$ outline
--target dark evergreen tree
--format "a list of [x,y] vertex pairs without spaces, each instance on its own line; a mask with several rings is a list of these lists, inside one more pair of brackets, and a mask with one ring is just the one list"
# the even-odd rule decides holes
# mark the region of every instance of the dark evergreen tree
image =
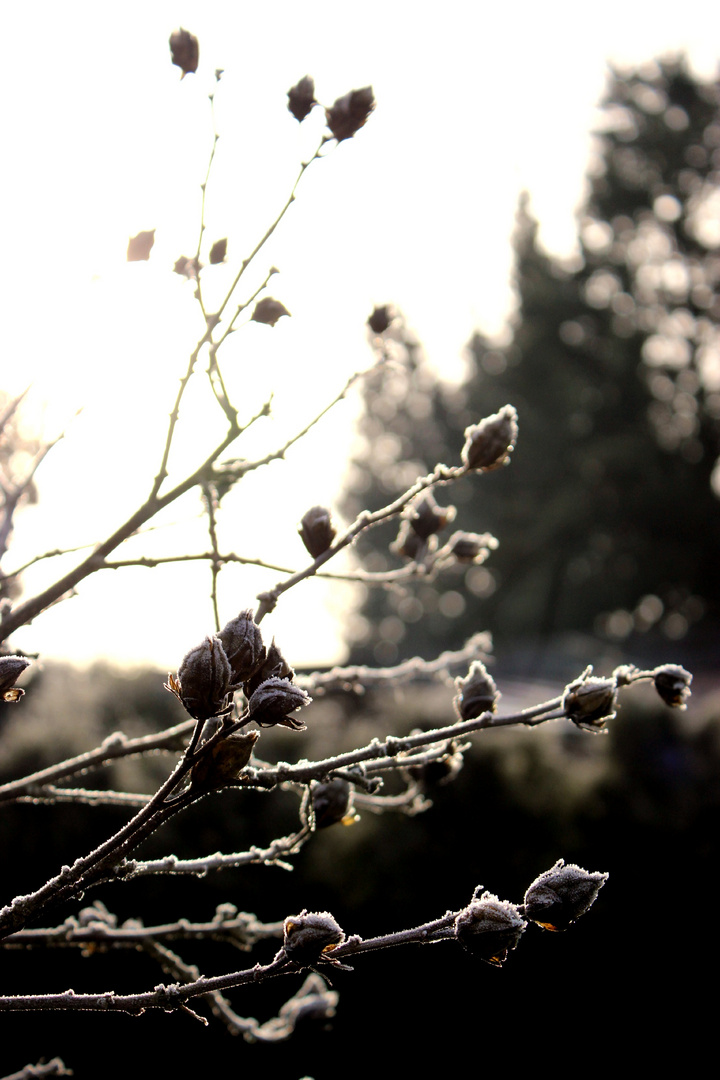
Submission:
[[[675,640],[718,619],[720,596],[720,478],[717,464],[720,451],[720,226],[720,96],[717,85],[692,78],[683,62],[665,61],[630,74],[611,73],[587,204],[579,225],[579,258],[572,268],[541,252],[526,197],[521,201],[515,238],[518,309],[509,346],[496,348],[478,333],[469,344],[470,372],[464,385],[454,392],[432,381],[420,350],[402,329],[396,333],[408,352],[405,370],[383,369],[367,389],[362,446],[355,463],[346,510],[367,503],[373,508],[401,489],[408,470],[458,460],[465,427],[510,401],[520,413],[520,436],[509,470],[486,475],[470,504],[470,489],[454,491],[459,528],[498,535],[500,546],[486,566],[458,567],[465,589],[449,574],[439,581],[367,596],[365,634],[355,656],[384,660],[461,643],[474,630],[491,627],[497,638],[513,639],[573,629],[620,637],[655,626]],[[377,567],[399,565],[387,548],[377,554]],[[430,609],[436,618],[421,620],[422,639],[408,626]]]

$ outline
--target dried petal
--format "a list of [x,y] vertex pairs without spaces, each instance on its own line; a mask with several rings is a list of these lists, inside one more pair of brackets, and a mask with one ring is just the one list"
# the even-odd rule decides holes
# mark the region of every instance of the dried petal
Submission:
[[486,891],[478,899],[474,899],[464,910],[459,913],[455,921],[455,931],[458,939],[466,950],[491,965],[500,967],[511,950],[515,949],[527,925],[516,906]]
[[323,959],[332,959],[323,955],[345,940],[345,934],[330,912],[310,912],[303,910],[299,915],[287,917],[284,922],[284,938],[283,945],[288,958],[302,965],[312,965]]
[[235,780],[249,762],[255,744],[259,736],[259,732],[251,731],[250,732],[233,734],[219,741],[197,761],[192,770],[192,786],[196,789],[213,790],[224,786],[229,782]]
[[301,707],[308,705],[312,700],[308,694],[285,678],[274,677],[264,681],[252,694],[248,703],[249,716],[261,726],[281,725],[296,730],[303,730],[306,726],[304,722],[288,715]]
[[197,38],[185,29],[181,28],[171,34],[169,41],[172,63],[182,69],[181,80],[188,73],[194,73],[197,69],[199,61],[199,43]]
[[155,229],[148,231],[142,231],[129,239],[126,258],[128,262],[135,261],[145,261],[149,260],[151,250],[154,244]]
[[507,463],[518,437],[517,412],[513,406],[507,404],[497,413],[483,419],[479,424],[468,427],[464,432],[466,441],[462,453],[462,459],[468,469],[493,469]]
[[691,694],[690,686],[693,676],[679,665],[668,664],[657,668],[654,673],[654,685],[657,692],[664,702],[669,706],[681,709],[687,709],[687,699]]
[[339,142],[352,137],[366,122],[375,106],[375,100],[371,86],[357,90],[353,90],[335,101],[332,107],[326,110],[326,119],[333,136]]
[[250,320],[274,327],[278,320],[283,316],[290,316],[290,313],[281,302],[269,297],[266,297],[257,303]]
[[453,703],[459,717],[463,720],[475,719],[486,712],[496,712],[497,704],[501,696],[493,680],[482,663],[476,660],[472,663],[468,674],[464,679],[459,677],[455,679],[455,685],[458,693]]
[[526,917],[551,931],[563,931],[590,908],[608,877],[608,873],[588,872],[575,864],[565,864],[561,858],[550,870],[543,873],[528,888],[524,900],[524,910]]
[[225,261],[227,250],[227,238],[223,238],[215,242],[212,247],[209,254],[209,262],[212,266]]
[[298,530],[300,536],[307,550],[314,559],[325,553],[330,547],[336,535],[336,530],[332,522],[330,510],[320,506],[315,506],[306,512],[301,520]]
[[294,86],[288,92],[288,109],[298,122],[302,122],[310,112],[316,103],[314,80],[309,76],[305,76]]

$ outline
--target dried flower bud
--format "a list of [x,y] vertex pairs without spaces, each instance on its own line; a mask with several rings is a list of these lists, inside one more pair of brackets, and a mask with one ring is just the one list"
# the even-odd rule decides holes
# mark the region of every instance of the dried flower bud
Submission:
[[459,677],[455,679],[457,694],[453,702],[457,714],[463,720],[469,720],[477,718],[486,712],[495,712],[500,695],[493,680],[482,663],[476,660],[472,662],[468,674],[464,679]]
[[201,265],[196,258],[192,257],[181,256],[174,264],[173,271],[180,276],[184,276],[189,280],[193,280],[197,279],[198,272],[201,268]]
[[563,697],[562,706],[567,716],[581,729],[595,733],[600,732],[605,726],[606,721],[615,717],[614,707],[616,703],[617,689],[615,680],[587,676],[568,686]]
[[204,641],[185,655],[178,671],[177,678],[170,676],[166,685],[179,699],[190,715],[197,720],[206,720],[220,715],[225,709],[227,696],[231,682],[231,671],[229,662],[219,638],[215,635],[206,637]]
[[316,103],[314,80],[307,75],[288,91],[288,109],[298,122],[302,122],[310,112]]
[[420,536],[415,532],[408,520],[403,520],[396,540],[390,545],[390,549],[402,557],[411,560],[419,561],[425,554],[428,549],[428,543],[422,540]]
[[303,730],[306,726],[304,722],[289,715],[297,709],[310,703],[312,699],[306,692],[284,678],[274,677],[266,680],[254,691],[248,702],[249,714],[260,726],[268,726],[281,725],[296,730]]
[[292,681],[295,673],[286,659],[276,645],[273,639],[261,666],[245,684],[244,689],[245,695],[249,698],[262,683],[271,678],[278,678]]
[[563,931],[590,908],[608,877],[608,873],[588,872],[574,864],[565,864],[561,858],[552,868],[539,876],[529,887],[524,897],[524,912],[527,918],[552,931]]
[[330,511],[322,506],[314,506],[304,514],[299,525],[298,532],[307,550],[314,559],[325,553],[330,547],[336,534],[336,530],[332,522]]
[[459,562],[467,564],[482,564],[488,557],[491,550],[497,549],[498,545],[497,539],[489,533],[477,534],[458,531],[451,536],[448,542],[448,547],[451,553]]
[[290,313],[281,302],[269,297],[266,297],[257,303],[250,320],[274,327],[278,320],[283,316],[290,316]]
[[680,666],[668,664],[657,668],[654,672],[654,685],[658,694],[667,705],[681,709],[687,709],[687,699],[691,694],[690,686],[693,676]]
[[473,899],[469,906],[459,913],[455,921],[455,929],[458,940],[467,951],[493,966],[501,967],[509,952],[515,949],[527,925],[516,906],[486,891],[477,899]]
[[333,779],[313,784],[311,791],[311,801],[314,820],[316,829],[322,829],[337,823],[349,824],[355,821],[352,805],[352,785],[340,776]]
[[479,424],[468,427],[464,432],[466,441],[462,451],[462,460],[468,469],[481,469],[490,470],[507,463],[518,436],[517,412],[513,406],[505,405],[499,412],[483,419]]
[[150,252],[154,244],[155,229],[147,231],[142,231],[129,239],[127,250],[126,259],[128,262],[135,261],[147,261],[150,257]]
[[17,702],[24,694],[24,690],[14,685],[18,677],[32,663],[27,658],[15,655],[0,657],[0,700],[9,703]]
[[310,912],[303,910],[299,915],[286,918],[284,922],[284,938],[283,945],[288,958],[302,965],[310,966],[324,959],[331,960],[329,956],[324,957],[323,953],[331,952],[334,947],[345,940],[345,934],[330,912]]
[[227,238],[223,238],[215,242],[212,246],[209,255],[209,262],[212,266],[224,262],[227,251]]
[[325,110],[327,123],[333,136],[339,142],[352,137],[359,130],[364,126],[375,106],[375,101],[372,88],[369,86],[358,90],[354,90],[336,100],[331,108]]
[[185,29],[181,28],[171,34],[169,41],[172,63],[182,69],[181,80],[188,73],[194,73],[197,69],[199,61],[199,43],[197,38]]
[[432,493],[428,492],[412,502],[406,511],[407,519],[416,535],[425,540],[438,532],[454,520],[457,509],[453,506],[442,508],[436,503]]
[[259,736],[259,732],[251,731],[250,732],[233,734],[215,743],[209,751],[199,758],[192,770],[191,782],[194,789],[211,790],[219,788],[236,779],[249,761],[255,744]]
[[218,635],[230,665],[232,683],[236,685],[247,682],[266,660],[266,651],[263,644],[261,632],[254,620],[252,609],[247,609],[225,625]]
[[368,318],[367,323],[374,334],[379,335],[383,334],[389,327],[393,318],[392,310],[388,304],[381,306],[375,306],[371,314]]

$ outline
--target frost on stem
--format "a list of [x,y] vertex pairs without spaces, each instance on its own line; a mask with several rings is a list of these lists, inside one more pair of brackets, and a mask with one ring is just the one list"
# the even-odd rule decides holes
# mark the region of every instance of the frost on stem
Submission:
[[485,891],[478,899],[474,898],[470,904],[459,913],[455,921],[455,930],[457,938],[467,951],[487,963],[500,968],[510,952],[515,949],[527,925],[518,908],[508,901],[502,901],[495,895]]
[[30,666],[31,661],[24,657],[14,655],[0,657],[0,700],[9,703],[17,702],[24,695],[25,691],[14,685],[17,679],[28,666]]
[[468,427],[464,432],[466,441],[462,451],[462,459],[467,468],[473,470],[491,470],[508,463],[510,454],[514,448],[518,435],[517,413],[514,407],[508,404],[497,413],[483,419],[479,424]]
[[527,918],[552,931],[563,931],[581,916],[588,911],[596,899],[600,889],[608,879],[608,873],[589,872],[574,864],[565,864],[561,858],[552,868],[539,876],[529,887],[524,897],[524,912]]

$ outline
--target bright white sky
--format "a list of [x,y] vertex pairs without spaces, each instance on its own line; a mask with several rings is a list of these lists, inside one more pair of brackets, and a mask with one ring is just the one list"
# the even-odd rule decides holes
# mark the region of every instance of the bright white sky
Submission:
[[[226,70],[216,93],[216,124],[221,137],[208,190],[207,241],[229,237],[228,264],[205,274],[207,296],[217,295],[286,199],[299,163],[315,149],[324,123],[318,109],[300,127],[286,110],[286,91],[306,73],[315,77],[317,97],[326,105],[352,88],[373,84],[378,105],[366,128],[308,171],[288,216],[257,262],[255,284],[273,264],[281,269],[270,290],[293,313],[273,330],[252,324],[230,340],[223,367],[242,415],[251,416],[274,387],[276,415],[238,455],[249,456],[280,441],[371,360],[363,324],[375,302],[400,306],[442,374],[457,375],[463,347],[475,328],[497,334],[511,311],[509,238],[519,191],[528,188],[546,247],[569,255],[607,60],[633,65],[681,49],[705,77],[717,71],[720,7],[715,0],[608,0],[600,7],[561,0],[533,3],[369,1],[350,7],[320,0],[246,4],[126,0],[122,6],[46,1],[6,10],[2,72],[4,167],[0,178],[3,236],[0,385],[12,392],[34,383],[28,415],[52,436],[65,427],[67,434],[38,473],[42,503],[19,518],[13,551],[18,564],[37,551],[100,540],[136,506],[157,469],[168,411],[199,326],[192,285],[171,272],[175,260],[196,250],[200,193],[213,136],[208,103],[216,67]],[[212,627],[207,569],[139,570],[95,575],[70,599],[15,636],[17,646],[83,661],[102,654],[171,666]],[[238,491],[221,522],[220,548],[298,566],[305,564],[295,522],[314,503],[332,504],[341,483],[357,399],[350,398],[285,464],[276,464]],[[329,602],[322,587],[310,582],[286,595],[269,625],[293,662],[326,662],[339,656],[338,626],[352,599],[342,589]],[[207,537],[192,495],[167,520],[183,524],[179,537],[168,527],[119,554],[206,550]],[[191,462],[223,429],[200,384],[199,402],[183,414],[176,466]],[[221,594],[223,619],[237,613],[277,576],[228,569]],[[200,70],[182,80],[169,58],[168,36],[180,24],[200,39]],[[152,227],[158,231],[150,263],[125,263],[128,236]],[[25,576],[26,596],[60,571],[54,559]]]

